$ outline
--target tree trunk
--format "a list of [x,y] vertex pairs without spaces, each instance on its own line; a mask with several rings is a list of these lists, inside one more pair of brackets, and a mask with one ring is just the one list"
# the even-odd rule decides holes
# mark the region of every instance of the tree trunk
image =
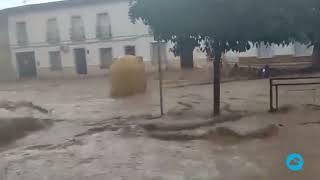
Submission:
[[320,68],[320,43],[315,43],[317,44],[314,44],[312,56],[312,67],[315,68]]
[[181,68],[184,69],[192,69],[194,66],[193,57],[193,53],[194,47],[187,47],[190,45],[186,45],[182,47],[181,48],[180,60]]
[[213,80],[214,90],[213,94],[214,96],[214,116],[219,116],[220,114],[220,87],[221,69],[221,53],[220,51],[216,51],[214,52],[215,56],[213,63],[214,67],[213,77],[214,76]]

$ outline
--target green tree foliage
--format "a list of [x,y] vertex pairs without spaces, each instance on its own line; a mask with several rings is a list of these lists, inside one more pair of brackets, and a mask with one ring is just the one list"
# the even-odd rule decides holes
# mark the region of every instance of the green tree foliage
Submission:
[[[175,45],[171,49],[175,56],[180,56],[181,62],[181,68],[193,68],[193,51],[195,47],[199,46],[199,39],[183,31],[179,31],[182,33],[171,32],[167,27],[168,26],[179,27],[174,21],[170,22],[165,22],[161,15],[166,13],[166,17],[172,17],[167,14],[169,13],[177,17],[176,14],[172,14],[176,10],[172,9],[170,10],[165,6],[170,5],[170,1],[166,1],[165,3],[154,1],[138,1],[132,0],[131,6],[129,14],[133,22],[139,19],[143,21],[147,25],[151,26],[155,37],[167,42],[170,41]],[[183,18],[180,20],[183,21]]]
[[215,114],[219,114],[220,102],[220,64],[221,54],[228,51],[243,52],[262,43],[269,45],[274,44],[285,46],[296,41],[315,46],[314,56],[317,56],[320,62],[320,43],[320,12],[320,0],[219,0],[132,0],[129,14],[133,21],[140,20],[153,28],[156,36],[163,40],[170,40],[179,37],[189,37],[204,44],[206,51],[212,51],[215,59],[214,64],[214,86]]

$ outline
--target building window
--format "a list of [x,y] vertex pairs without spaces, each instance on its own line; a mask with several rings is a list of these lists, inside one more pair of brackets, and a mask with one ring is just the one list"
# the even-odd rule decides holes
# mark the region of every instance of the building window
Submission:
[[294,45],[294,52],[295,54],[293,55],[298,56],[308,56],[307,49],[308,49],[307,45],[299,43],[300,42],[295,42]]
[[264,44],[265,43],[261,43],[258,47],[258,57],[261,58],[272,58],[274,56],[274,52],[273,51],[272,46]]
[[96,33],[96,37],[99,39],[108,39],[112,37],[111,28],[110,18],[108,13],[99,13],[101,14],[97,14],[97,22]]
[[51,18],[53,19],[48,19],[47,24],[47,42],[52,43],[58,43],[60,41],[60,37],[58,25],[57,20],[56,18]]
[[60,71],[62,70],[62,66],[61,57],[60,51],[52,51],[50,52],[49,53],[50,67],[51,71]]
[[126,46],[125,49],[125,55],[131,55],[135,56],[136,54],[135,50],[135,46]]
[[28,37],[27,33],[26,22],[17,22],[16,25],[16,29],[17,43],[20,45],[24,45],[28,43]]
[[85,40],[85,33],[84,24],[82,19],[81,16],[72,16],[71,21],[71,40],[76,41],[81,41]]

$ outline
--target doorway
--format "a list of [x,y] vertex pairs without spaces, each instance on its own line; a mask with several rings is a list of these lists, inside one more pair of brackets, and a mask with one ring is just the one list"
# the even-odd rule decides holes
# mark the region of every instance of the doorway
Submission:
[[101,69],[105,69],[110,68],[111,65],[113,60],[112,49],[113,48],[100,48],[100,67]]
[[51,71],[62,71],[63,69],[62,64],[60,51],[51,51],[50,53],[49,51],[49,55],[50,67]]
[[16,56],[18,68],[19,77],[22,78],[30,78],[37,77],[36,63],[35,60],[35,53],[33,52],[23,52],[19,53],[16,53]]
[[87,74],[87,67],[86,56],[86,52],[85,48],[76,48],[78,49],[74,49],[75,61],[76,66],[76,70],[78,74]]

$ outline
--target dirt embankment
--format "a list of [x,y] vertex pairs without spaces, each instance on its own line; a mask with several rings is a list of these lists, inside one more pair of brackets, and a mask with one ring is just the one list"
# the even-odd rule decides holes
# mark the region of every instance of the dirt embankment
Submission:
[[20,101],[20,102],[5,101],[1,101],[0,104],[0,146],[8,144],[16,140],[25,136],[29,133],[33,131],[37,131],[51,126],[54,122],[49,118],[43,118],[35,117],[34,113],[40,113],[44,115],[48,115],[49,111],[42,107],[35,105],[31,102]]
[[39,130],[43,129],[52,125],[52,121],[44,119],[38,119],[30,117],[26,117],[24,118],[0,118],[0,146],[9,143],[26,135],[30,132]]

